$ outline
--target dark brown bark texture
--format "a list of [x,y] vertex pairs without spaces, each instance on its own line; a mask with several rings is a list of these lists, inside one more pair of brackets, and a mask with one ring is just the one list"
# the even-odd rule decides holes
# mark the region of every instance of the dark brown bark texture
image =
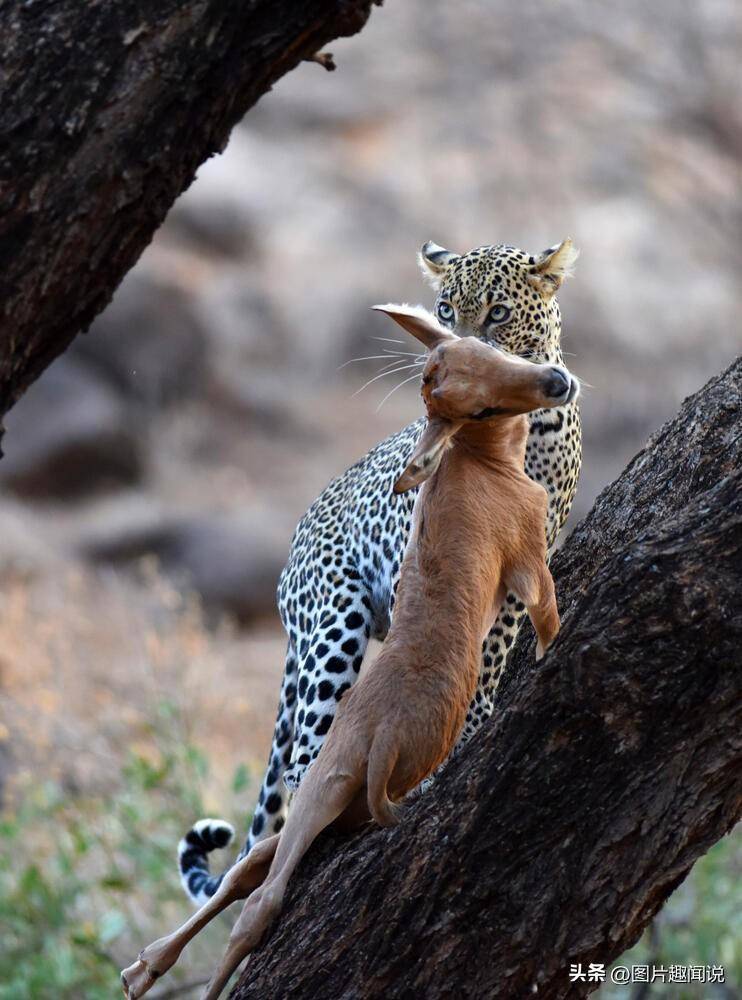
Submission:
[[0,0],[0,418],[33,380],[107,304],[122,277],[135,262],[178,195],[192,182],[199,164],[226,145],[232,127],[276,80],[333,38],[361,30],[374,0],[34,0]]
[[610,963],[631,945],[700,855],[732,828],[742,809],[742,727],[739,673],[742,638],[742,442],[740,432],[741,360],[684,403],[677,417],[658,432],[613,485],[607,488],[553,562],[564,627],[555,645],[538,665],[533,660],[533,638],[521,634],[491,722],[448,766],[430,791],[409,806],[401,826],[389,831],[370,829],[348,838],[328,833],[313,847],[290,886],[285,911],[249,964],[232,996],[238,1000],[304,998],[553,998],[585,996],[597,984],[569,983],[570,963]]

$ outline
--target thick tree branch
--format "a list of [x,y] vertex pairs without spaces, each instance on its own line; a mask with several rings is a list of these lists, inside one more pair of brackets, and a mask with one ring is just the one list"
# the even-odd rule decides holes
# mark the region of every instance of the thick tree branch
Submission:
[[742,634],[739,582],[742,554],[742,451],[739,428],[742,362],[738,362],[689,400],[597,502],[554,564],[565,619],[563,632],[545,659],[535,666],[526,635],[514,651],[515,663],[491,723],[449,766],[431,791],[413,804],[400,827],[390,831],[370,830],[350,838],[326,836],[315,845],[292,884],[283,917],[252,959],[233,997],[248,998],[470,998],[579,997],[597,985],[568,982],[569,963],[610,962],[631,945],[693,864],[741,816],[742,747],[738,672]]
[[133,265],[178,195],[190,184],[200,163],[225,147],[232,127],[272,84],[301,60],[315,55],[328,40],[361,30],[374,0],[119,0],[115,3],[81,3],[77,0],[5,0],[0,5],[0,377],[0,419],[27,386],[107,304],[123,275]]

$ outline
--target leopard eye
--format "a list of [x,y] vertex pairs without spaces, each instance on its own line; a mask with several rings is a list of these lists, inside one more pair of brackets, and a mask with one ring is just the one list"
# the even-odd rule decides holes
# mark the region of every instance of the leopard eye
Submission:
[[446,301],[442,301],[438,304],[437,311],[437,315],[439,320],[446,325],[452,325],[455,318],[455,311],[452,305]]
[[500,303],[493,306],[488,315],[488,323],[496,325],[501,325],[509,321],[511,317],[511,309],[504,304]]

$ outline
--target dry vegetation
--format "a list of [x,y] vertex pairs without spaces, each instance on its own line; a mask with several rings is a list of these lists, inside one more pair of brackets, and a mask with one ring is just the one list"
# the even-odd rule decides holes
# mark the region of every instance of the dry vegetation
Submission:
[[[274,633],[238,637],[228,625],[206,630],[197,599],[184,597],[160,577],[151,561],[140,566],[138,586],[113,575],[71,570],[51,588],[7,577],[0,600],[0,666],[4,697],[0,744],[9,776],[4,792],[0,870],[0,923],[3,928],[3,957],[0,961],[0,997],[111,997],[123,958],[182,914],[185,902],[178,882],[174,847],[196,815],[225,814],[244,832],[259,770],[270,735],[280,652]],[[194,949],[175,982],[195,979],[210,950],[206,942]]]
[[67,789],[91,793],[111,790],[113,776],[128,753],[150,759],[161,750],[155,706],[170,705],[170,738],[203,749],[214,763],[204,802],[211,810],[221,808],[231,775],[240,762],[257,771],[262,766],[270,739],[283,646],[272,628],[239,635],[226,621],[215,629],[206,629],[196,595],[184,595],[159,575],[153,560],[140,563],[137,580],[77,567],[52,584],[6,578],[0,600],[0,677],[3,685],[4,737],[13,764],[5,791],[8,803],[17,802],[19,791],[42,774]]

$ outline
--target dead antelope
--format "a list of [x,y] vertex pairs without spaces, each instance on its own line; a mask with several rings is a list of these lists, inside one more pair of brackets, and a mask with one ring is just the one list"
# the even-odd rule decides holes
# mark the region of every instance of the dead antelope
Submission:
[[249,897],[233,929],[225,956],[204,993],[204,1000],[215,1000],[243,958],[256,947],[268,926],[280,911],[289,878],[318,834],[337,819],[354,826],[373,818],[384,827],[398,822],[402,799],[445,760],[456,742],[477,684],[483,641],[509,590],[524,603],[537,633],[539,657],[558,634],[559,620],[552,579],[546,563],[546,493],[523,472],[529,410],[562,406],[577,396],[578,384],[563,367],[535,364],[507,355],[475,338],[459,338],[446,330],[424,309],[389,305],[380,307],[431,351],[423,370],[422,389],[429,422],[408,464],[392,488],[399,493],[424,484],[415,503],[411,539],[404,557],[392,625],[378,658],[343,697],[320,754],[302,782],[283,831],[259,843],[227,873],[215,895],[175,933],[150,945],[121,976],[127,999],[137,1000],[171,967],[188,941],[220,911],[237,899]]

